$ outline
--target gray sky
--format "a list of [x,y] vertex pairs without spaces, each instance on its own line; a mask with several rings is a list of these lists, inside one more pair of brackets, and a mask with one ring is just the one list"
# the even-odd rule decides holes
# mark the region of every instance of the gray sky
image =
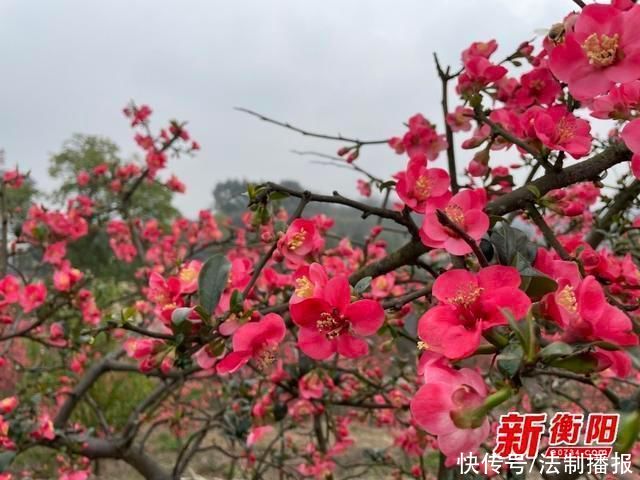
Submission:
[[[129,127],[120,110],[131,98],[154,108],[154,126],[170,118],[188,121],[193,136],[203,147],[197,157],[171,161],[170,167],[187,185],[187,192],[175,202],[187,215],[211,204],[211,189],[216,182],[230,177],[269,180],[296,179],[312,190],[324,192],[334,188],[352,194],[356,177],[349,171],[311,164],[307,159],[289,153],[291,149],[334,152],[341,144],[308,139],[234,111],[232,107],[243,106],[308,129],[368,139],[385,138],[403,132],[402,122],[418,111],[440,125],[439,90],[431,55],[437,50],[443,62],[458,65],[460,51],[473,41],[496,38],[501,47],[497,55],[507,54],[522,41],[562,18],[574,6],[570,0],[414,0],[410,1],[280,0],[257,1],[73,0],[42,1],[0,0],[0,55],[3,73],[0,94],[0,147],[4,147],[8,164],[31,170],[41,188],[52,188],[45,175],[49,157],[75,132],[108,136],[117,142],[126,156],[136,151]],[[405,162],[384,146],[363,150],[359,163],[381,176],[399,171]]]

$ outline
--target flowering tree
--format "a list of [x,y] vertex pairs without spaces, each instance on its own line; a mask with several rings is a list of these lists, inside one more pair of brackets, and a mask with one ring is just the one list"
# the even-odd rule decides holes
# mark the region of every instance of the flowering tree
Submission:
[[[610,4],[578,4],[539,44],[525,42],[503,59],[497,59],[497,41],[475,42],[462,52],[460,69],[435,64],[442,84],[442,130],[418,113],[410,117],[399,137],[372,141],[310,132],[247,110],[250,115],[302,134],[340,143],[337,156],[323,155],[324,160],[356,171],[361,196],[380,190],[382,203],[334,194],[324,195],[271,183],[248,186],[247,211],[239,225],[203,209],[196,220],[155,215],[150,192],[184,192],[185,185],[165,172],[169,158],[199,151],[183,123],[173,121],[155,134],[149,106],[132,104],[124,110],[145,160],[123,163],[108,147],[91,146],[107,156],[87,165],[65,156],[51,170],[63,179],[60,210],[28,202],[33,183],[18,169],[4,171],[0,201],[0,346],[1,350],[0,479],[43,478],[84,479],[106,459],[121,459],[147,479],[198,478],[196,468],[231,478],[456,478],[459,455],[506,450],[491,433],[501,415],[507,422],[528,411],[536,421],[554,413],[618,412],[621,418],[614,450],[632,454],[637,467],[640,397],[637,349],[640,282],[637,209],[640,180],[640,9],[632,0],[615,0]],[[377,220],[362,242],[332,235],[333,218],[304,213],[311,203],[339,205]],[[366,168],[366,150],[376,144],[395,152],[400,172],[383,179]],[[109,242],[109,263],[131,274],[114,278],[79,267],[102,241]],[[464,477],[518,478],[516,473],[493,468],[485,462]],[[522,451],[543,451],[558,432],[553,427],[550,436]],[[472,155],[462,162],[455,135]],[[298,202],[294,212],[281,207],[284,198]],[[449,87],[456,86],[456,107],[450,107]],[[364,431],[377,435],[375,447],[368,446]],[[542,473],[547,478],[574,478],[578,475]],[[172,441],[168,452],[158,445],[167,435]]]

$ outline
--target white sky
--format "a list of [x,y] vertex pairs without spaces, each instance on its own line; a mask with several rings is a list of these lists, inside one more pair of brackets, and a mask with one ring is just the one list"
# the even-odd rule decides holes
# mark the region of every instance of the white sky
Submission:
[[[308,129],[368,139],[387,138],[403,131],[402,122],[418,111],[440,124],[439,88],[431,53],[437,50],[443,63],[458,65],[460,51],[473,41],[496,38],[500,44],[499,57],[509,53],[522,41],[554,23],[575,7],[571,0],[370,0],[168,1],[164,0],[50,1],[0,0],[0,56],[3,68],[0,92],[0,147],[5,149],[8,164],[30,169],[41,187],[52,188],[45,175],[49,157],[74,133],[100,134],[115,140],[127,156],[137,151],[121,109],[131,98],[154,108],[154,126],[171,118],[188,121],[190,131],[203,147],[199,156],[171,162],[170,167],[187,185],[188,191],[175,202],[187,215],[211,204],[211,189],[217,181],[232,178],[276,180],[296,179],[312,190],[353,192],[356,177],[349,171],[311,164],[308,159],[290,153],[291,149],[334,152],[341,144],[305,138],[234,111],[233,106],[243,106]],[[361,165],[382,176],[395,173],[405,162],[384,145],[362,151]]]

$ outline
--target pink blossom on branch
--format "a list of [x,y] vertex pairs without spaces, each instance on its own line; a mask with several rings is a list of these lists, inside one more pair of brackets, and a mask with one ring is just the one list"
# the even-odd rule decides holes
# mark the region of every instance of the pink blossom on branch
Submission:
[[289,307],[292,319],[300,328],[298,336],[298,346],[305,354],[314,359],[321,360],[328,358],[337,352],[341,355],[350,358],[357,358],[368,353],[368,343],[362,338],[375,334],[384,322],[384,311],[378,302],[373,300],[358,300],[351,303],[351,294],[348,279],[342,276],[338,276],[329,280],[323,288],[322,297],[318,298],[311,298],[295,303],[291,303]]
[[420,319],[418,325],[418,334],[427,349],[453,359],[463,358],[472,354],[480,344],[483,332],[495,326],[506,325],[508,321],[502,309],[508,309],[516,319],[521,319],[526,315],[531,305],[531,299],[519,288],[521,281],[520,275],[514,267],[496,265],[481,269],[478,274],[460,269],[450,270],[442,274],[435,280],[432,291],[433,296],[439,301],[438,305],[429,309]]

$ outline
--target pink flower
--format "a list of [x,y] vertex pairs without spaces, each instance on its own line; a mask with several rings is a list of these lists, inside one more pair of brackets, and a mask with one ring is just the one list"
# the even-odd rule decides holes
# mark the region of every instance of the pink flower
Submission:
[[476,451],[482,442],[489,436],[490,426],[486,417],[480,419],[470,428],[462,428],[456,424],[456,418],[475,408],[479,407],[487,396],[487,387],[481,375],[475,371],[467,368],[455,370],[443,361],[436,361],[425,367],[424,373],[425,383],[419,390],[411,402],[410,407],[412,415],[417,424],[429,433],[437,436],[437,447],[447,457],[446,464],[453,465],[460,453],[468,454]]
[[615,86],[609,90],[607,95],[600,96],[593,100],[590,106],[592,117],[603,119],[626,120],[632,118],[632,110],[638,110],[640,106],[640,80],[636,80],[625,84]]
[[180,283],[180,289],[181,293],[194,293],[198,287],[198,277],[203,263],[197,260],[192,260],[182,266],[177,276]]
[[39,439],[53,440],[56,436],[53,423],[49,414],[45,413],[40,416],[38,420],[38,425],[36,430],[31,433],[32,437]]
[[590,152],[592,138],[590,134],[590,124],[586,121],[576,117],[563,106],[554,106],[545,110],[541,110],[536,113],[534,121],[534,128],[536,135],[548,149],[565,151],[575,158],[579,158],[586,155]]
[[252,428],[247,437],[247,442],[246,440],[247,447],[250,447],[257,443],[266,435],[267,435],[273,431],[273,427],[270,425],[261,426],[253,427]]
[[289,301],[291,303],[296,303],[312,297],[317,298],[322,298],[322,291],[328,280],[327,274],[323,266],[317,263],[313,263],[308,266],[302,266],[294,273],[293,278],[295,289]]
[[6,415],[14,410],[18,406],[19,402],[17,396],[11,396],[0,400],[0,414]]
[[508,309],[515,318],[519,319],[525,316],[531,305],[530,299],[519,287],[521,280],[520,275],[514,267],[495,265],[481,269],[477,274],[461,269],[449,270],[438,277],[434,283],[432,293],[440,302],[438,306],[430,308],[419,320],[418,335],[425,343],[428,349],[452,359],[464,358],[473,353],[479,345],[483,331],[498,325],[504,325],[508,322],[501,309]]
[[416,114],[408,120],[409,131],[401,138],[394,137],[389,140],[389,145],[399,154],[406,152],[411,157],[420,154],[424,155],[429,160],[435,160],[441,151],[447,148],[447,144],[445,136],[437,133],[434,126],[420,114]]
[[89,173],[83,170],[78,173],[76,179],[78,186],[83,187],[87,185],[90,181],[91,178]]
[[290,304],[291,319],[300,327],[298,339],[298,346],[305,354],[314,359],[321,360],[328,358],[337,352],[341,355],[350,358],[356,358],[368,354],[368,343],[360,337],[374,335],[384,322],[384,311],[378,302],[371,300],[359,300],[351,303],[351,294],[347,276],[336,276],[327,282],[323,290],[323,298],[310,298],[300,302]]
[[627,124],[621,133],[621,137],[627,146],[633,153],[631,161],[631,168],[632,172],[636,178],[640,179],[640,119],[635,119]]
[[365,181],[361,179],[357,179],[357,189],[362,196],[366,197],[370,197],[372,192],[370,183]]
[[6,306],[4,305],[15,303],[19,301],[20,291],[20,284],[16,277],[12,275],[7,275],[0,280],[0,306]]
[[44,254],[43,261],[50,263],[53,265],[60,265],[66,254],[66,241],[60,241],[48,245],[46,249]]
[[469,47],[462,52],[462,60],[464,64],[470,59],[474,57],[481,57],[488,58],[498,49],[498,45],[495,39],[493,39],[486,42],[480,42],[480,41],[472,43]]
[[427,208],[439,208],[445,206],[450,197],[449,187],[450,183],[450,179],[448,173],[444,170],[439,168],[425,169],[426,162],[426,158],[423,154],[419,154],[412,157],[408,164],[406,171],[395,175],[397,180],[396,191],[398,195],[406,205],[413,210],[420,213],[424,213]]
[[44,303],[47,293],[47,289],[43,283],[37,282],[39,283],[33,283],[26,286],[21,293],[20,298],[20,305],[25,313],[28,313],[38,308]]
[[523,75],[521,79],[520,86],[515,92],[513,100],[515,104],[523,107],[527,107],[533,104],[539,104],[548,105],[552,104],[561,92],[561,87],[557,80],[552,75],[549,69],[544,67],[534,69],[530,72]]
[[550,55],[550,67],[555,76],[567,84],[572,95],[581,100],[592,98],[599,94],[606,93],[616,83],[629,82],[640,78],[640,37],[637,33],[640,20],[640,7],[634,7],[626,11],[622,11],[614,6],[602,4],[591,4],[583,8],[575,23],[573,32],[568,33],[564,42],[553,49]]
[[555,321],[564,331],[563,339],[567,342],[603,340],[621,346],[630,346],[638,344],[638,337],[633,333],[631,321],[627,315],[617,308],[611,305],[607,301],[601,285],[593,276],[588,276],[581,281],[576,265],[568,265],[564,271],[559,270],[555,277],[558,283],[558,287],[556,291],[545,296],[543,301],[544,313]]
[[280,342],[285,338],[286,328],[283,319],[279,315],[270,313],[257,322],[251,322],[243,325],[234,333],[232,341],[233,351],[227,355],[216,366],[218,374],[233,373],[252,359],[256,360],[260,367],[264,368],[272,363],[275,358],[275,351]]
[[313,221],[304,219],[296,219],[291,224],[284,235],[278,242],[278,249],[286,259],[296,264],[302,263],[305,257],[313,251],[317,233],[315,225]]
[[[477,190],[463,190],[459,192],[450,199],[443,210],[450,220],[475,240],[479,240],[489,228],[489,217],[482,211],[486,204],[486,192],[481,189]],[[455,255],[462,255],[472,252],[471,248],[457,233],[441,224],[437,217],[436,210],[426,212],[420,234],[422,242],[429,247],[442,248]]]
[[480,91],[491,84],[496,82],[503,78],[507,73],[507,69],[501,66],[493,64],[483,56],[473,56],[464,62],[464,69],[458,78],[458,83],[455,91],[462,95],[471,95]]
[[74,268],[68,262],[64,262],[54,271],[53,278],[54,287],[59,291],[70,291],[76,283],[83,278],[83,274],[78,269]]
[[468,131],[472,128],[471,121],[473,117],[473,110],[469,108],[461,106],[457,106],[454,112],[447,114],[446,121],[449,126],[453,132]]

